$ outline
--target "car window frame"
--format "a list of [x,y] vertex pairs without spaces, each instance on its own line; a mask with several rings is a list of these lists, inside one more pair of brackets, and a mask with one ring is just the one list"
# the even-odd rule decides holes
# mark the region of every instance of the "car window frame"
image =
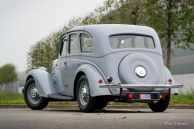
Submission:
[[[60,44],[58,50],[57,54],[58,52],[58,57],[61,57],[62,55],[64,43],[64,41],[63,43],[65,37],[67,41],[67,35],[65,34],[66,35],[62,35],[60,38],[60,41],[59,42]],[[66,54],[67,52],[67,44],[66,46]]]
[[[113,34],[108,36],[109,40],[109,44],[110,48],[115,50],[122,49],[145,49],[152,50],[156,49],[156,43],[154,39],[155,38],[150,35],[148,35],[133,33],[120,33],[118,34]],[[110,37],[115,36],[122,36],[123,35],[130,35],[139,36],[150,37],[152,39],[153,43],[153,48],[138,48],[134,47],[128,48],[112,48],[110,42]]]
[[[78,32],[71,32],[73,33],[69,33],[68,36],[68,47],[67,45],[68,49],[68,55],[76,55],[80,54],[81,49],[80,46],[79,37]],[[70,43],[71,41],[70,40],[70,36],[74,34],[78,35],[77,36],[78,52],[77,50],[77,52],[73,52],[69,51],[72,49],[70,49],[71,45]]]
[[[61,42],[63,42],[63,44],[61,52],[61,57],[65,57],[67,55],[67,51],[68,49],[67,48],[68,44],[67,46],[68,42],[68,39],[66,34],[65,37],[64,35]],[[64,48],[64,44],[66,46],[65,49],[65,53],[63,55]],[[66,43],[65,44],[65,42],[66,42]]]
[[81,35],[84,34],[88,35],[92,40],[92,48],[94,44],[94,39],[93,38],[89,33],[83,32],[79,32],[79,38],[80,46],[80,50],[81,54],[89,54],[93,52],[93,47],[91,51],[83,51],[82,48]]

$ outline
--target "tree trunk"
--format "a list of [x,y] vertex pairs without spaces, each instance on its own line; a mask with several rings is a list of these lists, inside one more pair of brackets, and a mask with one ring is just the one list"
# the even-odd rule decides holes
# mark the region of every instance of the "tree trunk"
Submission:
[[166,65],[170,70],[171,64],[171,45],[172,31],[172,24],[171,26],[172,22],[172,11],[171,13],[172,9],[172,2],[173,1],[169,0],[167,2],[167,58]]
[[171,64],[171,35],[168,35],[167,44],[167,58],[166,65],[170,70]]

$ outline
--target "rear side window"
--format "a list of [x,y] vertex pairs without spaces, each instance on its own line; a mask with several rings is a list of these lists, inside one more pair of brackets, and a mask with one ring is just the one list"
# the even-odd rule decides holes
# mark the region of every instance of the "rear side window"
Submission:
[[92,37],[90,35],[83,33],[84,34],[80,34],[80,40],[81,46],[81,50],[84,54],[84,52],[89,53],[87,52],[92,52]]
[[110,36],[110,45],[113,49],[126,48],[141,48],[154,49],[155,47],[154,42],[152,38],[153,37],[138,35],[117,35],[113,36]]
[[70,53],[78,53],[79,51],[78,38],[76,32],[75,34],[71,34],[69,38],[70,39],[69,44],[70,42]]

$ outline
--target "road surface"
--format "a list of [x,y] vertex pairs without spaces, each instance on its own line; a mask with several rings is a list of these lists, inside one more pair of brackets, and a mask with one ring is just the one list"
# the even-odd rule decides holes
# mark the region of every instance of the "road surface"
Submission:
[[0,108],[0,129],[166,129],[194,129],[194,109],[169,109],[163,113],[154,113],[147,109],[133,109],[129,110],[121,109],[107,109],[101,112],[89,113],[83,113],[75,110],[48,108],[42,111],[33,111],[27,108]]

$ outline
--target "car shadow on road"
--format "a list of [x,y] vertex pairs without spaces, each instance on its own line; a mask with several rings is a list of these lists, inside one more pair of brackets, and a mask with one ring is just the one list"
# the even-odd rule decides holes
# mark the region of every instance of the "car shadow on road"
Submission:
[[[102,110],[97,110],[91,113],[154,113],[148,109],[104,109]],[[49,109],[45,109],[44,111],[49,112],[62,112],[77,113],[84,113],[77,109],[61,109],[47,108]]]

